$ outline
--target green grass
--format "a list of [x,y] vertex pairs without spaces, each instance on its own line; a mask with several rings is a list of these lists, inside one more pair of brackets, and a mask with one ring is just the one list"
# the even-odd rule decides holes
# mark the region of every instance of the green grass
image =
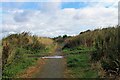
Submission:
[[[67,60],[68,66],[73,66],[71,65],[75,66],[76,65],[78,67],[83,67],[84,68],[89,66],[88,62],[89,64],[89,56],[86,54],[78,54],[76,55],[69,55],[67,56]],[[87,64],[84,64],[85,63]]]
[[15,57],[13,57],[14,59],[13,60],[11,59],[12,60],[8,62],[5,66],[3,72],[3,76],[1,77],[6,78],[11,78],[16,77],[16,75],[20,73],[30,66],[31,66],[36,64],[36,60],[38,59],[34,58],[30,58],[26,55],[28,54],[24,54],[27,53],[27,50],[20,48],[16,48],[15,53],[18,55],[10,55]]
[[90,48],[89,47],[77,46],[79,47],[71,48],[67,48],[63,49],[64,54],[75,54],[86,53],[87,51],[87,53],[95,50],[95,48],[94,47]]
[[98,74],[97,71],[93,70],[88,68],[89,69],[81,69],[81,67],[75,67],[77,68],[72,67],[74,68],[67,68],[71,71],[68,73],[70,76],[70,77],[75,78],[97,78]]
[[96,78],[98,75],[97,71],[93,70],[91,67],[90,55],[89,52],[95,49],[92,48],[92,49],[84,47],[75,47],[77,48],[69,49],[65,49],[63,50],[64,54],[67,54],[66,58],[67,62],[67,65],[68,71],[71,71],[67,74],[70,74],[71,77],[78,78]]
[[[6,78],[19,77],[18,74],[20,74],[20,73],[25,71],[29,67],[37,63],[37,61],[36,61],[40,56],[49,55],[50,51],[51,53],[53,49],[54,50],[55,43],[53,43],[53,40],[49,38],[44,38],[30,35],[29,32],[22,32],[24,33],[16,34],[12,34],[8,36],[7,37],[2,39],[2,46],[4,46],[3,57],[4,57],[3,60],[4,63],[2,64],[3,68],[2,67],[3,71],[3,78]],[[0,50],[2,50],[1,47],[1,45],[0,46]],[[39,56],[38,58],[33,56]],[[2,52],[0,53],[1,55],[2,53]],[[32,56],[30,57],[27,56]],[[1,43],[1,40],[0,42]]]
[[[50,45],[45,48],[47,49],[43,49],[37,52],[36,52],[22,48],[17,47],[13,49],[14,50],[10,53],[12,53],[9,57],[7,63],[4,68],[3,72],[3,76],[1,77],[6,78],[16,78],[17,76],[18,75],[25,71],[28,67],[36,65],[36,59],[37,61],[39,57],[42,56],[49,55],[49,52],[51,52],[55,45]],[[29,57],[30,56],[32,57]]]
[[19,62],[17,61],[13,63],[10,65],[6,65],[6,66],[3,72],[3,78],[8,78],[13,77],[11,78],[15,77],[17,77],[15,76],[25,70],[28,66],[35,65],[35,63],[36,59],[31,58],[33,59],[27,58],[26,59],[22,59],[21,62],[19,59]]

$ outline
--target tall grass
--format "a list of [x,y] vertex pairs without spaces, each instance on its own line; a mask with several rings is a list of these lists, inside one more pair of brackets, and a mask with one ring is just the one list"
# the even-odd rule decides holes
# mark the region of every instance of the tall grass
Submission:
[[[91,60],[93,63],[97,63],[99,62],[101,66],[106,73],[105,77],[111,77],[111,75],[115,77],[120,75],[120,48],[119,50],[120,46],[120,42],[119,44],[120,38],[120,26],[117,26],[113,27],[105,28],[101,29],[97,29],[92,31],[88,30],[84,32],[82,32],[78,35],[73,37],[71,37],[65,40],[65,47],[64,45],[63,50],[65,49],[69,49],[73,50],[72,49],[81,45],[81,46],[86,47],[94,48],[93,52],[92,50],[91,53]],[[75,52],[71,52],[72,54],[77,53],[77,49]]]
[[3,75],[2,77],[5,78],[14,78],[12,77],[16,78],[16,75],[21,72],[28,67],[35,64],[35,61],[38,59],[34,58],[31,58],[27,57],[26,53],[25,55],[26,51],[25,50],[21,48],[21,49],[18,48],[16,52],[17,53],[14,57],[14,60],[10,63],[8,63],[4,66]]
[[54,46],[52,39],[47,38],[43,38],[36,36],[33,35],[32,37],[30,34],[31,33],[24,32],[19,34],[14,34],[10,35],[7,37],[2,39],[2,44],[3,48],[2,55],[3,60],[2,58],[3,66],[2,64],[3,70],[3,78],[17,77],[15,76],[20,73],[24,70],[30,66],[34,65],[36,62],[37,58],[31,58],[27,56],[31,55],[33,55],[31,56],[36,55],[36,56],[39,55],[44,55],[44,54],[46,55],[51,49],[50,45],[51,47],[51,45]]

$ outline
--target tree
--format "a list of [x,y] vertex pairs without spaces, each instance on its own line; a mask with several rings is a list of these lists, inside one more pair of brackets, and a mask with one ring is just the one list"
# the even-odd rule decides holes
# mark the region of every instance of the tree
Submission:
[[63,38],[67,38],[67,35],[63,35]]

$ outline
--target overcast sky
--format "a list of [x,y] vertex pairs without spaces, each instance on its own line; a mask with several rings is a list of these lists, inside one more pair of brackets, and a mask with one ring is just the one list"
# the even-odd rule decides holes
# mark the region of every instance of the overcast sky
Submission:
[[[57,2],[15,2],[1,2],[0,5],[0,21],[2,25],[0,25],[0,29],[2,29],[2,31],[0,33],[0,38],[1,38],[9,34],[20,33],[18,32],[28,31],[36,35],[48,37],[53,37],[66,34],[69,35],[74,35],[78,34],[82,31],[88,30],[89,29],[93,30],[93,29],[111,26],[119,24],[118,23],[118,0],[99,0],[95,0],[92,2],[86,1],[70,2],[64,2],[60,0],[57,0]],[[5,0],[8,1],[10,0]]]

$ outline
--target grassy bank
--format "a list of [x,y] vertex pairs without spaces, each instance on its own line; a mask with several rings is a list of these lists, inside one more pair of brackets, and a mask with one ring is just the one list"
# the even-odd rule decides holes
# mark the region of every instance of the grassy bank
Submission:
[[[38,58],[41,56],[50,55],[52,53],[55,46],[56,45],[52,39],[48,38],[43,38],[35,36],[32,36],[28,33],[22,32],[24,33],[18,34],[9,35],[8,37],[7,37],[3,39],[3,44],[2,42],[3,49],[3,53],[2,51],[3,57],[3,61],[2,59],[3,65],[3,76],[1,77],[6,78],[13,78],[20,77],[16,75],[23,73],[27,68],[28,70],[28,67],[36,65],[37,63]],[[35,56],[39,56],[39,57],[35,57]]]
[[79,51],[78,49],[77,51],[77,47],[82,46],[91,48],[94,47],[94,49],[91,53],[91,55],[87,55],[91,57],[91,62],[93,63],[91,63],[93,67],[97,67],[95,68],[100,71],[98,71],[99,73],[99,77],[102,78],[114,78],[119,79],[120,73],[120,48],[119,50],[120,46],[120,42],[119,44],[120,36],[119,34],[120,30],[120,26],[117,26],[113,27],[105,28],[101,29],[89,30],[82,32],[78,35],[73,37],[67,38],[64,43],[66,44],[64,45],[63,49],[67,49],[66,48],[70,50],[69,54],[72,54],[76,55],[76,54],[80,53],[81,54],[80,55],[84,54],[82,52],[86,51],[86,49],[82,50],[81,49],[79,53]]
[[24,53],[27,53],[27,51],[23,49],[16,49],[18,50],[14,52],[21,54],[20,56],[15,56],[18,57],[8,63],[4,66],[3,75],[2,77],[5,78],[16,77],[16,75],[22,72],[28,67],[34,65],[35,65],[35,63],[37,59],[38,58],[30,58],[26,56],[28,55]]
[[81,46],[79,47],[78,47],[70,49],[65,49],[63,50],[64,54],[66,56],[67,66],[67,70],[68,68],[67,73],[67,75],[70,75],[66,77],[77,78],[97,78],[98,76],[98,72],[92,68],[91,62],[90,59],[90,52],[94,50],[94,48],[86,48]]

